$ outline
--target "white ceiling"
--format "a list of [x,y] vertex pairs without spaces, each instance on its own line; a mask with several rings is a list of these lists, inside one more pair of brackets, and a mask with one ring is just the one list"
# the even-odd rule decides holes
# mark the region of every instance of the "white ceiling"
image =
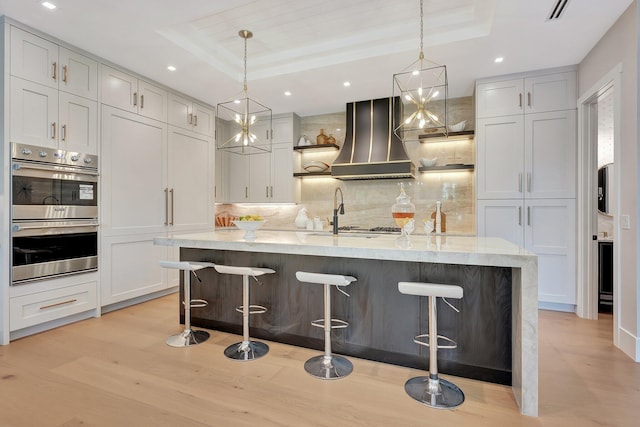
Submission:
[[[420,43],[419,0],[49,0],[59,7],[52,11],[43,8],[38,0],[0,0],[0,13],[212,105],[228,100],[242,90],[243,58],[243,40],[237,35],[240,29],[250,29],[255,35],[248,42],[248,79],[249,95],[267,105],[276,113],[295,111],[302,116],[342,111],[346,102],[391,96],[393,77],[418,58]],[[450,98],[471,95],[477,78],[579,63],[633,0],[570,0],[563,17],[555,21],[546,20],[556,0],[424,0],[424,54],[429,59],[447,66]],[[166,70],[169,63],[178,67],[174,73]],[[502,64],[493,63],[497,55],[505,58]],[[347,89],[342,84],[347,80],[352,84]],[[289,98],[283,94],[286,90],[293,92]]]

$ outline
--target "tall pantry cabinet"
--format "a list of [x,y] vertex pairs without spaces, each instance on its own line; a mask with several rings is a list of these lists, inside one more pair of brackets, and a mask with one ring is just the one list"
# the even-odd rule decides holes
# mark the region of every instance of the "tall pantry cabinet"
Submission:
[[476,85],[477,197],[477,227],[479,236],[504,238],[538,255],[538,273],[539,305],[544,308],[573,311],[576,303],[576,173],[577,151],[576,107],[577,91],[576,72],[572,69],[561,69],[479,80]]

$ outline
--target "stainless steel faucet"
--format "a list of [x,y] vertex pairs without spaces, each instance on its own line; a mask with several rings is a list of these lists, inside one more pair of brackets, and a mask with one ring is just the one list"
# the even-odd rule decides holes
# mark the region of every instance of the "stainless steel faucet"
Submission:
[[[338,213],[344,215],[344,207],[343,194],[341,188],[337,187],[334,192],[333,205],[333,235],[338,235]],[[340,203],[338,206],[337,197],[338,191],[340,194]]]

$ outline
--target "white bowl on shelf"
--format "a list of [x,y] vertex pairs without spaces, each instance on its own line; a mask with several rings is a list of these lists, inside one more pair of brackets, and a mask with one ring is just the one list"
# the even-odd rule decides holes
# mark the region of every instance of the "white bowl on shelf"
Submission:
[[424,158],[420,158],[420,162],[423,167],[434,167],[437,162],[438,158],[436,157],[435,157],[431,159]]
[[312,161],[305,162],[302,167],[305,171],[310,172],[323,172],[329,169],[330,166],[328,164],[321,161],[312,160]]
[[448,126],[448,130],[451,132],[460,132],[464,130],[466,125],[466,120],[461,121],[461,122],[451,125]]
[[248,221],[234,220],[233,223],[238,229],[245,231],[244,240],[253,240],[256,238],[255,231],[261,228],[267,220],[253,221]]

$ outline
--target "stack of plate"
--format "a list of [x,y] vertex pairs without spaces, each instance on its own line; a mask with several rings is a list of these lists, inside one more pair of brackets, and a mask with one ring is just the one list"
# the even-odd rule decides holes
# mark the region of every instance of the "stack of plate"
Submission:
[[325,163],[320,161],[313,160],[311,161],[305,162],[302,166],[305,171],[310,172],[323,172],[328,170],[330,166],[329,165]]

